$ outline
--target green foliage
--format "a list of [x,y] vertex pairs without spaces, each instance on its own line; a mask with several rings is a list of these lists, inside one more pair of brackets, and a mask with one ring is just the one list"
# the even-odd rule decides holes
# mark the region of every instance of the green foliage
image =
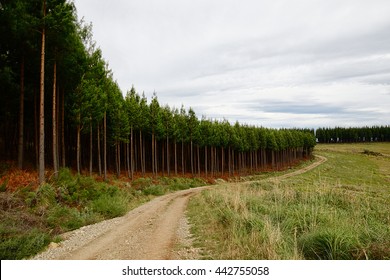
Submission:
[[125,196],[121,196],[118,194],[111,195],[107,193],[107,194],[102,195],[96,199],[91,202],[91,207],[92,211],[93,211],[100,214],[105,218],[112,218],[124,215],[127,212],[128,208],[128,201],[126,197]]
[[63,232],[69,231],[80,227],[84,224],[83,218],[80,213],[77,209],[58,205],[53,208],[48,212],[47,219],[48,226],[53,229],[58,233]]
[[11,231],[0,226],[0,260],[10,260],[23,259],[35,254],[39,252],[45,248],[50,242],[50,237],[48,233],[38,229],[34,229],[28,232],[20,232],[15,230]]
[[386,126],[358,127],[353,127],[345,128],[341,127],[329,128],[320,128],[316,130],[316,137],[320,143],[346,143],[369,142],[377,142],[390,141],[390,126]]
[[164,187],[157,185],[152,185],[143,189],[142,191],[145,195],[149,195],[160,196],[164,194],[165,194],[166,191],[165,191]]
[[299,239],[298,243],[305,259],[335,260],[346,260],[355,258],[354,252],[360,250],[355,246],[359,244],[357,238],[352,234],[341,229],[329,229],[319,230],[312,232],[307,233],[302,235]]

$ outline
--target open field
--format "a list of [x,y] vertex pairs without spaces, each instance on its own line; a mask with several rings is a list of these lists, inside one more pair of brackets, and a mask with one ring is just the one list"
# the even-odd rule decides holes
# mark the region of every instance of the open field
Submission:
[[284,179],[266,179],[266,175],[259,176],[258,180],[246,184],[236,183],[225,184],[213,189],[205,191],[191,200],[189,206],[189,216],[194,234],[198,237],[197,246],[204,248],[204,258],[209,259],[390,259],[390,143],[370,143],[368,144],[350,144],[318,145],[315,149],[315,154],[326,157],[328,161],[306,173]]

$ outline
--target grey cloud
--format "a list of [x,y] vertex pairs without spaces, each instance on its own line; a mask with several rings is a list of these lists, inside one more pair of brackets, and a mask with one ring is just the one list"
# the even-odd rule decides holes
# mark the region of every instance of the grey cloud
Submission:
[[247,106],[248,110],[255,111],[275,113],[280,113],[303,114],[318,114],[322,115],[337,114],[341,114],[346,113],[346,109],[342,107],[316,103],[311,104],[303,101],[292,102],[276,101],[268,101],[261,104],[252,104]]
[[[133,84],[139,92],[145,92],[149,97],[155,89],[161,102],[174,106],[193,106],[198,114],[212,117],[273,126],[291,126],[361,122],[361,124],[380,123],[390,119],[389,89],[390,81],[390,20],[388,13],[390,2],[377,0],[366,1],[346,0],[315,1],[311,0],[290,1],[286,0],[265,1],[261,0],[226,1],[158,0],[133,1],[115,0],[109,3],[90,0],[75,0],[76,6],[87,21],[93,21],[97,44],[102,47],[104,57],[108,60],[122,89],[125,93]],[[363,111],[368,102],[374,111]],[[294,99],[298,92],[302,92],[299,98]],[[363,95],[370,95],[371,100],[367,100]],[[269,119],[276,114],[278,119]]]

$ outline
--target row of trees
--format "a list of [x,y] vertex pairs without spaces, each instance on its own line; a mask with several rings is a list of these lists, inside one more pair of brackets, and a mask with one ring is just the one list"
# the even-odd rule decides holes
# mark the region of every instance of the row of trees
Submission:
[[48,165],[57,173],[59,167],[71,167],[80,172],[97,172],[106,179],[108,170],[115,171],[118,176],[124,171],[132,178],[134,173],[173,174],[186,173],[211,175],[253,171],[270,167],[278,168],[309,155],[315,143],[313,131],[293,130],[276,130],[212,120],[198,118],[192,109],[187,110],[183,107],[179,109],[160,105],[156,93],[149,103],[144,94],[137,93],[134,87],[124,97],[100,51],[92,40],[91,26],[78,21],[74,4],[65,0],[0,0],[0,78],[2,102],[0,102],[0,156],[5,159],[17,159],[19,168],[38,167],[41,184],[45,179],[45,170]]
[[390,126],[374,126],[370,127],[366,126],[367,127],[354,127],[344,128],[340,127],[330,128],[320,128],[316,130],[316,137],[319,143],[344,143],[367,142],[386,142],[390,141]]

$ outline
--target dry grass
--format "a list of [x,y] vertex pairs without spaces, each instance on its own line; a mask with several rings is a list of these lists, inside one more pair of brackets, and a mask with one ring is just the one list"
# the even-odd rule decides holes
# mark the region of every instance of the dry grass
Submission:
[[199,245],[205,248],[205,258],[220,259],[390,259],[390,185],[387,177],[390,173],[389,158],[385,155],[390,154],[390,144],[370,144],[369,149],[385,156],[368,156],[362,153],[367,147],[363,145],[320,145],[315,152],[328,158],[328,162],[307,173],[284,180],[265,180],[248,184],[232,184],[223,186],[204,192],[190,202],[190,219],[193,225],[193,230],[200,240]]

